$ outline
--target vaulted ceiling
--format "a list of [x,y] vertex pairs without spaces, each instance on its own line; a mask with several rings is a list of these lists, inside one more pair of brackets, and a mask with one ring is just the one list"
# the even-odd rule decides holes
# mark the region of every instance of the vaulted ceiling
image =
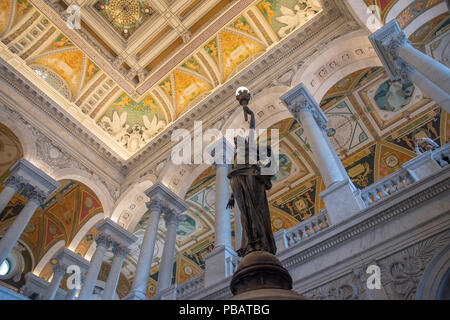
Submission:
[[[89,128],[124,159],[128,159],[161,131],[212,92],[217,89],[290,33],[315,17],[322,9],[317,0],[243,0],[239,1],[223,0],[200,1],[138,0],[10,0],[1,2],[0,13],[4,18],[0,28],[0,39],[12,52],[25,61],[28,68],[34,72],[33,79],[44,91],[63,96],[63,108],[77,110],[72,113],[81,122],[90,124]],[[76,10],[70,5],[79,5],[80,23],[77,29]]]

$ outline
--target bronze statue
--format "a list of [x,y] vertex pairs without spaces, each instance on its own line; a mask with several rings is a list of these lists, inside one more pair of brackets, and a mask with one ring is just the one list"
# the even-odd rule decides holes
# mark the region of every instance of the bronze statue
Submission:
[[[268,175],[261,175],[261,165],[257,164],[250,164],[249,157],[249,140],[245,138],[245,163],[241,164],[237,163],[237,154],[235,154],[234,163],[231,170],[228,175],[232,190],[232,194],[226,208],[233,208],[236,201],[241,213],[242,237],[241,248],[237,251],[238,255],[242,257],[254,251],[266,251],[276,255],[276,247],[272,230],[269,208],[266,194],[266,190],[270,190],[272,186],[271,181],[272,176]],[[237,95],[237,99],[243,108],[245,120],[247,123],[250,115],[249,129],[255,129],[255,117],[253,111],[247,106],[251,96],[247,90],[240,90]],[[259,156],[259,142],[257,145],[257,161],[260,161]],[[266,155],[271,156],[271,151],[269,147]],[[237,138],[235,138],[236,149],[238,147]]]

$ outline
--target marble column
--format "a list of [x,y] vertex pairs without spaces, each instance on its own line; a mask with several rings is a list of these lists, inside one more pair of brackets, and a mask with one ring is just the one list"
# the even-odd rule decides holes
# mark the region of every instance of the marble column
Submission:
[[4,261],[16,243],[19,239],[23,231],[29,222],[35,211],[44,201],[46,198],[46,194],[38,190],[33,190],[28,193],[28,200],[26,204],[15,219],[6,232],[0,241],[0,264]]
[[226,208],[228,201],[230,197],[230,185],[228,177],[229,165],[227,164],[215,164],[216,172],[215,209],[215,247],[224,246],[222,247],[232,248],[231,233],[231,228],[230,209]]
[[400,27],[397,21],[394,19],[369,37],[378,55],[390,77],[393,81],[401,81],[404,83],[411,81],[432,99],[448,112],[450,112],[450,69],[431,57],[414,48],[408,40],[405,33]]
[[0,194],[0,213],[5,209],[9,202],[16,192],[23,188],[24,184],[24,180],[19,177],[17,177],[13,175],[11,175],[5,180],[4,184],[4,188]]
[[1,206],[5,207],[13,195],[13,191],[17,188],[24,188],[26,192],[28,200],[26,204],[3,236],[0,241],[0,264],[4,261],[21,235],[23,231],[29,222],[36,209],[42,204],[44,200],[61,185],[45,173],[26,160],[22,158],[11,167],[11,177],[7,179],[9,185],[1,192]]
[[178,225],[180,220],[180,215],[173,211],[169,211],[164,215],[164,219],[166,223],[166,233],[164,247],[160,265],[159,272],[157,288],[157,294],[171,286],[172,279],[174,258],[176,246],[176,234]]
[[132,287],[128,298],[146,299],[146,295],[148,279],[150,275],[150,271],[153,258],[154,250],[162,207],[160,199],[157,197],[146,204],[149,211],[150,218],[144,236],[139,256],[134,279]]
[[66,266],[62,265],[58,263],[58,264],[54,265],[53,268],[53,276],[49,286],[46,291],[42,299],[43,300],[54,300],[55,296],[63,278],[66,272]]
[[85,277],[78,299],[81,300],[87,300],[91,299],[93,292],[98,276],[106,251],[109,248],[111,239],[109,237],[101,234],[97,237],[96,242],[97,246],[95,251],[89,264],[89,268]]
[[102,298],[104,300],[112,300],[114,299],[117,286],[122,268],[123,262],[125,258],[129,253],[129,249],[117,243],[115,243],[112,250],[114,255],[111,267],[106,283]]
[[78,289],[77,289],[73,288],[75,289],[70,289],[66,292],[65,299],[66,300],[75,300],[77,292],[78,292]]
[[365,207],[360,195],[360,190],[357,190],[349,178],[347,173],[331,144],[327,136],[328,129],[326,125],[328,119],[320,108],[303,83],[292,89],[284,95],[281,98],[293,116],[304,130],[305,136],[311,148],[313,158],[327,189],[319,195],[325,203],[329,218],[332,224],[337,224],[345,220]]

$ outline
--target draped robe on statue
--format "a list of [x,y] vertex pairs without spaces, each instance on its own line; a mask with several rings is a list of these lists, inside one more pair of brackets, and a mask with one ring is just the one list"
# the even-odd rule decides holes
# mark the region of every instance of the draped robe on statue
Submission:
[[[271,176],[267,175],[260,175],[260,166],[249,164],[237,164],[236,155],[232,169],[228,175],[232,190],[232,197],[239,207],[241,213],[242,235],[241,248],[237,251],[238,255],[242,257],[253,251],[266,251],[276,255],[276,247],[271,225],[270,213],[266,194],[266,190],[268,190],[272,187],[271,182]],[[246,143],[246,155],[248,155],[248,143]]]

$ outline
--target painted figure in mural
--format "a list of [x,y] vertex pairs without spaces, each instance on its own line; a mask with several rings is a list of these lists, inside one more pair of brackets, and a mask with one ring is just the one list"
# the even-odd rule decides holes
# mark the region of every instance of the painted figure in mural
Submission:
[[[274,254],[277,252],[271,225],[270,213],[266,194],[266,190],[272,189],[271,175],[261,175],[261,165],[257,164],[250,164],[249,157],[249,139],[245,140],[245,164],[238,163],[236,154],[234,159],[234,163],[232,169],[228,175],[232,190],[232,194],[226,208],[233,208],[236,201],[241,213],[242,235],[241,248],[237,251],[238,255],[242,257],[253,251],[266,251]],[[253,111],[247,106],[251,96],[247,91],[239,91],[237,98],[244,110],[245,119],[248,121],[248,116],[250,116],[250,129],[255,129],[255,117]],[[238,147],[237,138],[235,138],[236,149]],[[267,153],[270,158],[271,154],[270,148]],[[259,155],[258,149],[257,154]]]
[[284,37],[293,30],[305,23],[317,14],[321,9],[320,3],[316,0],[299,0],[297,5],[296,5],[291,9],[286,7],[282,5],[280,9],[282,16],[276,18],[277,21],[281,23],[287,25],[279,29],[278,33],[280,37]]
[[415,141],[415,152],[420,155],[423,152],[420,150],[420,146],[425,152],[427,151],[431,151],[435,149],[439,148],[439,146],[436,142],[429,138],[421,137],[423,138],[417,138]]
[[411,83],[403,84],[399,81],[393,81],[389,80],[380,86],[374,98],[379,108],[386,111],[396,112],[408,105],[411,101],[414,91],[414,85]]

